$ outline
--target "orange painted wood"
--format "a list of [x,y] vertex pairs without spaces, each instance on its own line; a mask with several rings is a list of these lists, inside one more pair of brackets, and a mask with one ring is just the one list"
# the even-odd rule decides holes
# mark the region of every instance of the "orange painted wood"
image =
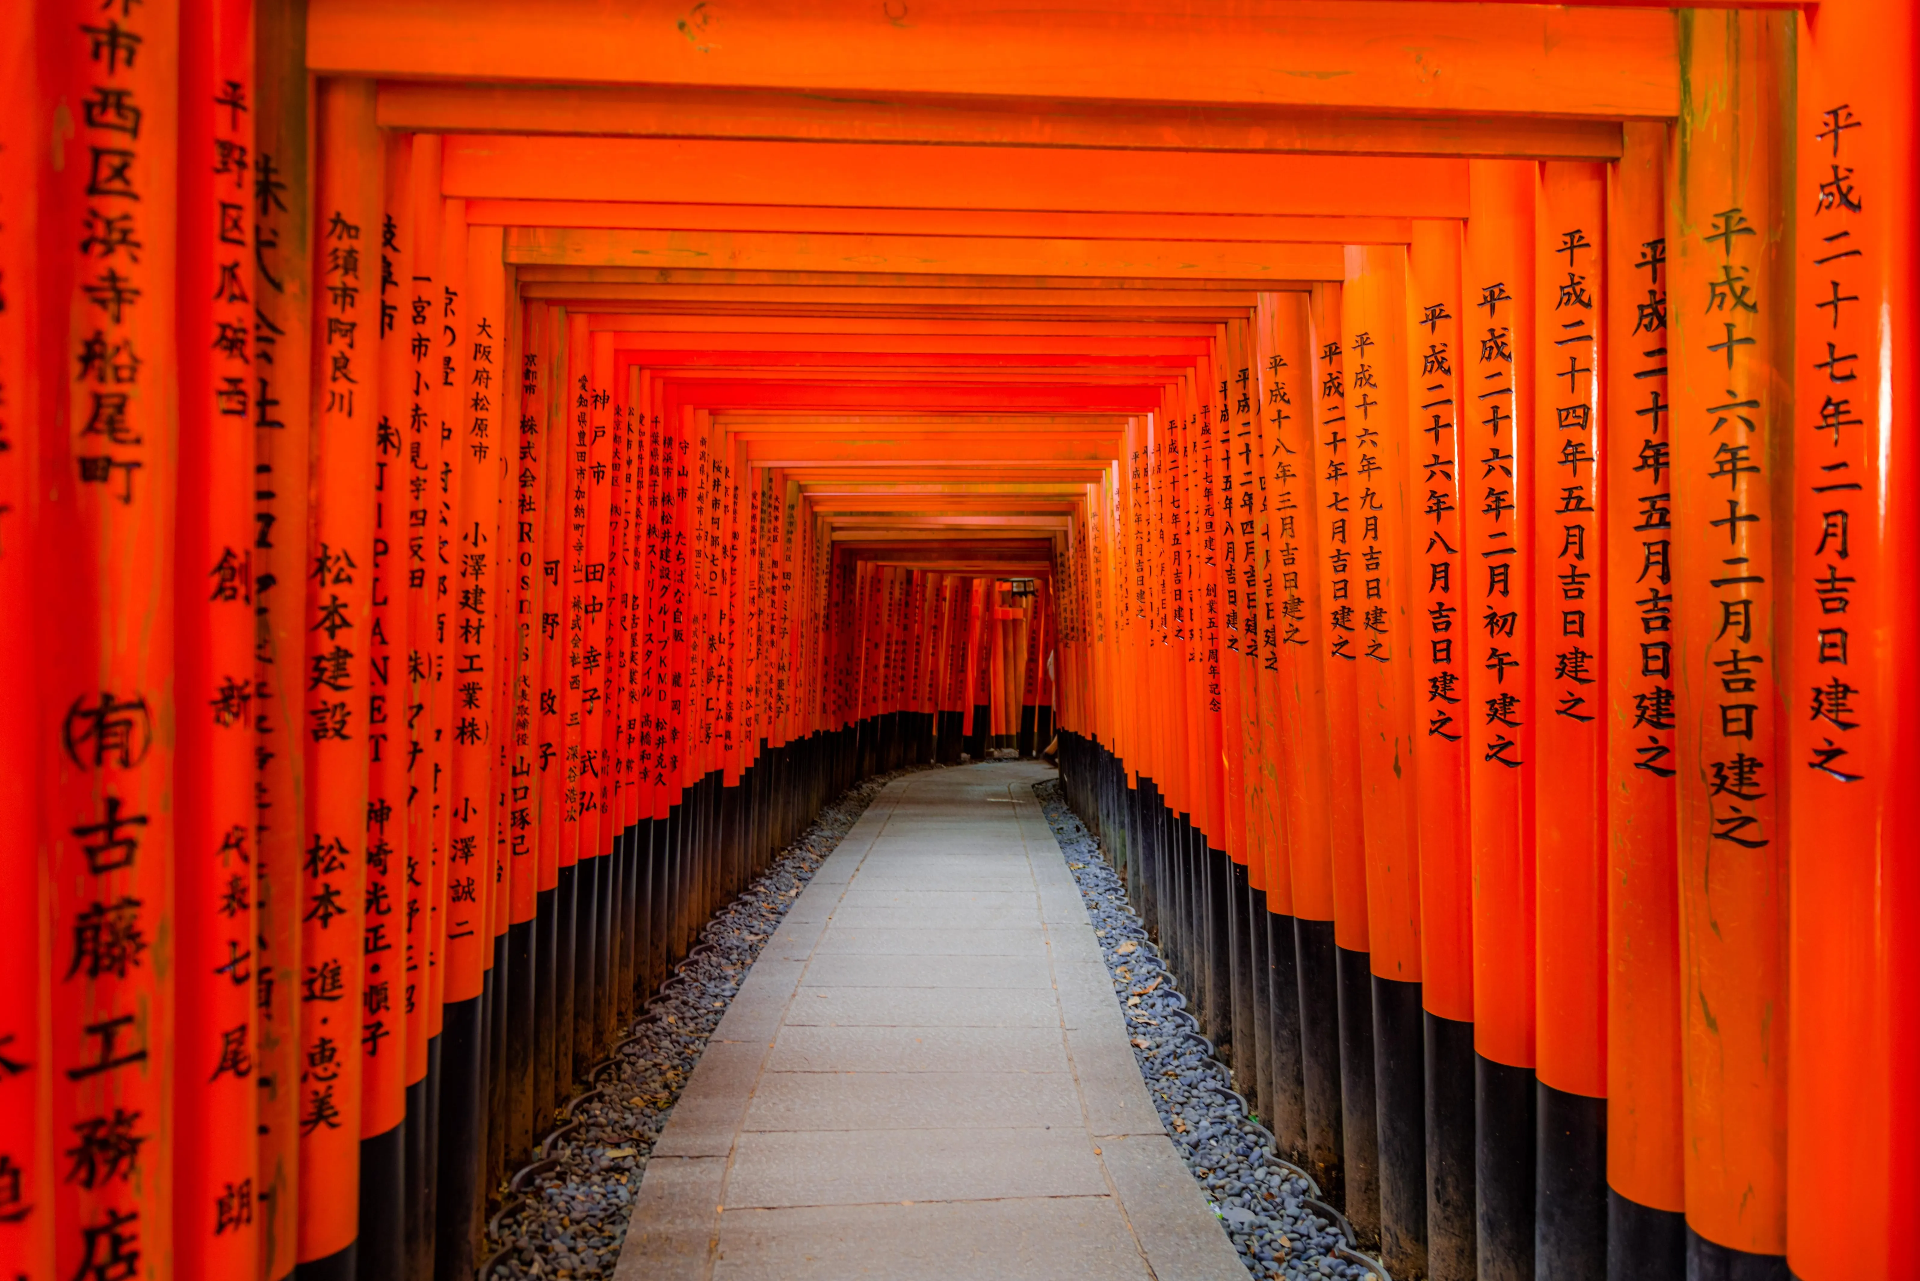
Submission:
[[414,287],[412,255],[415,227],[412,194],[412,137],[384,135],[383,215],[378,246],[377,324],[379,380],[375,454],[372,475],[374,527],[370,572],[372,580],[367,709],[368,796],[366,913],[363,954],[367,982],[362,1014],[363,1086],[362,1137],[384,1135],[405,1118],[405,1086],[421,1075],[409,1061],[407,1017],[409,861],[415,858],[408,800],[413,789],[409,722],[412,594],[408,585],[412,469],[407,454],[413,396],[412,328],[407,310]]
[[[459,331],[456,386],[464,382],[453,439],[461,451],[459,508],[462,518],[454,536],[460,565],[451,675],[456,681],[454,782],[457,806],[474,796],[484,885],[481,969],[492,969],[496,951],[492,940],[504,935],[511,918],[511,886],[507,879],[502,844],[503,802],[508,774],[503,751],[507,711],[508,618],[504,610],[508,526],[502,500],[516,436],[510,404],[510,337],[505,270],[499,240],[492,228],[466,229],[461,207],[462,238],[448,247],[464,256],[466,312]],[[480,723],[469,731],[462,722],[470,715]],[[465,814],[455,813],[456,840]]]
[[567,461],[559,480],[567,517],[565,549],[558,572],[566,604],[560,614],[561,658],[557,760],[560,768],[562,817],[560,866],[567,867],[592,854],[583,836],[583,793],[586,783],[581,759],[586,717],[588,626],[585,579],[591,558],[588,541],[591,536],[589,488],[593,431],[592,404],[597,391],[592,381],[592,350],[585,316],[571,312],[567,316],[565,393],[567,432]]
[[1566,1093],[1606,1097],[1607,947],[1603,788],[1606,610],[1602,595],[1601,461],[1606,351],[1601,332],[1605,314],[1606,174],[1598,165],[1550,163],[1538,167],[1533,242],[1535,291],[1532,443],[1535,552],[1532,575],[1535,639],[1532,667],[1533,750],[1539,761],[1533,817],[1536,867],[1536,984],[1537,1070],[1540,1081]]
[[1692,711],[1677,719],[1679,869],[1683,990],[1687,1220],[1692,1229],[1722,1246],[1776,1256],[1785,1250],[1787,1013],[1786,850],[1780,810],[1788,767],[1778,688],[1786,601],[1779,598],[1790,513],[1787,477],[1793,406],[1781,387],[1793,361],[1787,246],[1770,233],[1787,206],[1785,146],[1791,16],[1696,12],[1690,16],[1689,75],[1702,88],[1683,118],[1669,226],[1673,489],[1674,665],[1676,687]]
[[[1673,114],[1679,95],[1673,26],[1658,12],[1505,8],[1495,23],[1467,7],[1346,0],[1316,4],[1290,0],[1214,17],[1197,27],[1189,11],[1152,4],[1103,4],[1088,0],[1022,13],[964,5],[919,12],[906,24],[880,23],[849,0],[807,5],[796,0],[746,13],[693,13],[659,0],[612,15],[582,0],[527,9],[508,0],[449,7],[440,0],[377,4],[367,0],[322,0],[310,8],[310,57],[316,70],[418,79],[714,85],[889,94],[954,94],[1110,100],[1114,84],[1152,84],[1159,102],[1296,104],[1351,109],[1514,111],[1555,115],[1658,116]],[[451,21],[476,28],[481,38],[450,43],[443,35]]]
[[1333,920],[1331,757],[1327,710],[1328,616],[1321,571],[1322,519],[1317,444],[1325,410],[1316,366],[1308,299],[1302,294],[1275,295],[1275,345],[1284,369],[1295,371],[1283,386],[1294,406],[1290,414],[1275,413],[1276,557],[1281,598],[1278,674],[1280,731],[1288,746],[1281,778],[1294,916],[1307,921]]
[[[178,1014],[172,1117],[178,1137],[173,1172],[175,1267],[184,1275],[250,1281],[259,1268],[255,1213],[259,1087],[252,1077],[257,949],[253,775],[253,587],[251,543],[254,529],[252,329],[257,282],[253,261],[253,15],[250,0],[190,1],[181,7],[178,246],[179,511],[175,526],[175,748],[177,950],[174,974]],[[216,1069],[234,1052],[245,1054],[248,1071]]]
[[408,842],[414,861],[407,886],[408,940],[406,999],[409,1086],[426,1079],[429,1039],[441,1032],[444,994],[445,856],[447,762],[446,721],[439,694],[444,685],[443,540],[451,521],[449,480],[444,472],[440,399],[444,296],[440,278],[441,211],[437,190],[440,144],[434,136],[415,138],[409,176],[412,208],[410,267],[403,324],[408,333],[410,365],[406,371],[408,670]]
[[1374,975],[1400,982],[1421,981],[1420,885],[1411,748],[1414,733],[1408,538],[1412,526],[1406,460],[1410,448],[1406,359],[1406,253],[1398,247],[1350,248],[1342,292],[1347,384],[1359,626],[1355,672],[1370,963]]
[[[1410,233],[1409,219],[1348,214],[1326,216],[1249,213],[1195,213],[1163,214],[1095,211],[972,210],[642,201],[578,200],[485,197],[469,199],[469,216],[474,225],[498,224],[521,230],[574,228],[777,233],[823,233],[929,237],[938,236],[1088,241],[1327,244],[1404,242]],[[1616,136],[1608,156],[1618,155],[1617,126],[1607,126]],[[681,317],[685,320],[720,320],[725,317]]]
[[328,1259],[351,1246],[357,1234],[358,1148],[361,1132],[361,1052],[368,784],[367,720],[372,616],[374,493],[368,482],[376,461],[380,371],[378,338],[382,157],[372,116],[372,85],[365,82],[331,81],[319,87],[314,236],[313,503],[305,580],[308,623],[302,725],[306,770],[306,845],[302,861],[300,1160],[299,1261]]
[[[57,1275],[76,1276],[106,1257],[124,1268],[170,1257],[174,1235],[173,1171],[177,1136],[168,1124],[175,1067],[175,808],[170,793],[175,764],[175,566],[168,555],[176,516],[178,431],[177,264],[178,119],[163,111],[134,128],[123,112],[83,114],[48,152],[41,209],[47,251],[38,267],[47,342],[39,351],[45,396],[36,432],[35,617],[38,639],[36,744],[43,771],[38,843],[48,879],[38,908],[49,935],[50,1053],[42,1059],[50,1133],[65,1167],[40,1206],[51,1217]],[[178,6],[160,3],[128,16],[104,40],[67,21],[41,29],[42,120],[52,121],[57,103],[89,99],[101,85],[106,103],[172,102],[178,91]]]
[[1343,291],[1335,285],[1315,289],[1309,315],[1316,408],[1314,453],[1320,577],[1325,635],[1324,665],[1330,748],[1328,763],[1328,827],[1336,943],[1355,953],[1369,951],[1364,824],[1355,673],[1365,651],[1362,544],[1363,520],[1355,501],[1365,486],[1354,484],[1358,457],[1354,436],[1361,426],[1346,375],[1347,336],[1342,315]]
[[253,359],[254,532],[251,547],[256,629],[253,716],[255,731],[256,985],[254,1081],[258,1087],[258,1177],[254,1200],[262,1281],[281,1281],[295,1266],[299,1196],[300,1057],[299,1020],[302,867],[306,845],[302,700],[307,676],[305,594],[310,471],[312,290],[309,91],[304,73],[304,33],[281,7],[256,6],[256,83],[253,149],[256,289]]
[[1463,482],[1469,437],[1462,412],[1461,384],[1469,353],[1462,338],[1461,225],[1450,222],[1418,223],[1408,253],[1406,358],[1410,431],[1406,453],[1413,638],[1410,645],[1417,708],[1412,752],[1419,852],[1422,1001],[1426,1011],[1457,1022],[1473,1020],[1472,862],[1467,827],[1468,732],[1467,667],[1471,621],[1463,612],[1469,568],[1463,556],[1463,496],[1473,491]]
[[1203,414],[1198,452],[1202,483],[1195,507],[1196,543],[1193,551],[1200,573],[1193,593],[1195,618],[1208,682],[1205,689],[1217,722],[1204,764],[1209,786],[1209,804],[1221,829],[1219,846],[1236,862],[1247,865],[1250,885],[1264,888],[1265,866],[1255,871],[1252,861],[1254,836],[1248,822],[1249,773],[1257,773],[1258,753],[1248,751],[1247,725],[1250,712],[1257,726],[1258,689],[1252,674],[1258,670],[1260,566],[1252,532],[1258,519],[1255,503],[1252,358],[1247,346],[1246,324],[1227,326],[1211,400],[1216,411],[1211,435]]
[[514,535],[507,553],[512,594],[513,659],[506,855],[513,867],[514,920],[532,919],[538,893],[555,887],[558,863],[543,856],[548,847],[542,838],[549,818],[541,790],[542,773],[536,731],[541,715],[545,646],[541,618],[548,599],[542,566],[545,550],[547,476],[554,462],[556,428],[548,417],[551,378],[551,309],[536,303],[524,307],[516,385],[502,390],[518,407],[511,481],[506,491],[514,503]]
[[1092,207],[1118,212],[1400,217],[1460,215],[1467,200],[1466,164],[1456,159],[1264,154],[1192,155],[1169,151],[1153,158],[1158,181],[1140,183],[1138,156],[1126,151],[965,148],[915,149],[868,145],[598,138],[526,138],[509,135],[449,135],[444,191],[450,196],[556,200],[646,200],[660,191],[652,173],[675,172],[677,195],[690,202],[1002,210],[1070,211]]
[[1123,148],[1151,151],[1363,151],[1373,154],[1466,155],[1611,160],[1621,153],[1619,124],[1603,119],[1366,116],[1314,106],[1169,108],[1157,104],[976,99],[961,95],[858,101],[785,91],[664,89],[648,86],[475,85],[390,81],[381,83],[378,115],[385,128],[513,134],[574,134],[583,128],[604,136],[741,138],[816,141]]
[[1664,125],[1635,125],[1628,129],[1626,154],[1609,179],[1604,410],[1607,671],[1606,846],[1608,865],[1608,1186],[1639,1204],[1675,1213],[1685,1209],[1682,1163],[1681,985],[1674,798],[1678,765],[1673,756],[1677,708],[1672,670],[1673,583],[1670,518],[1653,518],[1671,493],[1673,421],[1669,389],[1670,283],[1666,229],[1667,131]]
[[[881,235],[805,232],[564,229],[512,228],[508,258],[516,264],[569,267],[678,268],[795,271],[877,270],[903,273],[1009,275],[1144,276],[1241,281],[1301,281],[1336,278],[1341,267],[1339,246],[1278,242],[1252,243],[1012,237]],[[1302,175],[1300,181],[1374,181],[1355,175]]]
[[559,870],[576,864],[575,849],[566,834],[570,801],[567,795],[566,734],[567,638],[571,631],[568,566],[573,518],[569,498],[577,436],[574,405],[576,372],[571,363],[572,341],[580,328],[566,311],[556,308],[548,310],[548,335],[542,355],[549,373],[543,386],[547,447],[543,487],[540,573],[543,585],[539,619],[539,695],[534,737],[541,800],[539,838],[542,889],[556,885]]
[[[615,486],[613,451],[614,361],[609,341],[589,337],[584,354],[587,383],[585,467],[579,466],[580,442],[576,439],[573,493],[577,509],[584,505],[584,523],[574,546],[580,557],[571,594],[578,600],[578,652],[570,648],[569,691],[579,712],[577,725],[569,712],[568,743],[576,800],[578,857],[584,860],[608,853],[604,821],[608,800],[606,757],[607,680],[610,669],[610,515]],[[580,683],[576,692],[571,679],[577,673]]]
[[489,367],[474,355],[498,329],[487,308],[499,309],[475,274],[483,232],[469,232],[459,200],[447,200],[443,210],[440,248],[442,359],[439,393],[443,418],[441,471],[451,484],[440,573],[445,577],[442,686],[437,710],[444,710],[448,759],[444,1002],[449,1004],[479,997],[492,959],[493,823],[491,704],[494,617],[487,603],[498,482],[491,414],[474,411],[475,382]]
[[1465,634],[1469,833],[1472,851],[1475,1045],[1481,1055],[1510,1067],[1532,1068],[1535,1061],[1534,861],[1531,814],[1536,767],[1532,733],[1541,713],[1529,683],[1534,619],[1526,597],[1531,576],[1532,360],[1534,166],[1523,162],[1475,162],[1475,210],[1467,222],[1462,257],[1462,362],[1467,412],[1460,455],[1465,575],[1461,622]]
[[[1911,399],[1913,382],[1914,16],[1909,6],[1882,3],[1806,14],[1797,31],[1798,107],[1793,145],[1800,163],[1790,197],[1797,218],[1792,493],[1792,633],[1780,656],[1786,664],[1787,747],[1780,771],[1795,788],[1788,826],[1789,944],[1786,1251],[1791,1269],[1808,1279],[1899,1276],[1920,1245],[1916,1087],[1902,1055],[1914,1042],[1914,950],[1898,943],[1914,920],[1913,790],[1900,776],[1912,748],[1905,731],[1915,694],[1902,657],[1911,650],[1911,525]],[[1830,1252],[1814,1245],[1819,1221],[1842,1211],[1853,1227]],[[1815,1180],[1801,1162],[1828,1163],[1834,1175]]]
[[[0,312],[0,522],[0,661],[12,672],[36,671],[38,629],[34,622],[38,470],[43,397],[58,393],[42,381],[45,338],[37,319],[53,313],[40,288],[40,197],[52,176],[31,147],[19,144],[42,129],[50,103],[35,58],[40,16],[29,12],[0,31],[0,117],[8,122],[0,151],[0,276],[7,304]],[[51,868],[38,855],[44,789],[38,762],[44,716],[31,696],[0,724],[0,865],[9,869],[7,893],[0,897],[0,962],[15,979],[0,996],[0,1040],[12,1061],[50,1062],[52,935],[43,917]],[[0,1075],[0,1268],[31,1281],[53,1281],[55,1217],[47,1208],[55,1186],[55,1143],[51,1128],[52,1075],[43,1069]]]
[[[1277,311],[1282,295],[1262,296],[1252,330],[1251,413],[1254,453],[1252,473],[1258,495],[1255,544],[1261,590],[1258,647],[1250,659],[1254,705],[1247,712],[1246,744],[1249,753],[1248,824],[1259,844],[1268,912],[1289,917],[1294,912],[1290,840],[1285,813],[1285,758],[1291,748],[1283,739],[1280,721],[1282,652],[1299,640],[1285,640],[1294,624],[1287,613],[1281,534],[1282,504],[1291,501],[1289,513],[1297,516],[1297,499],[1282,500],[1292,487],[1282,482],[1282,467],[1292,469],[1282,446],[1285,425],[1300,411],[1294,397],[1301,371],[1281,349]],[[1281,1125],[1291,1128],[1295,1117],[1276,1117]]]

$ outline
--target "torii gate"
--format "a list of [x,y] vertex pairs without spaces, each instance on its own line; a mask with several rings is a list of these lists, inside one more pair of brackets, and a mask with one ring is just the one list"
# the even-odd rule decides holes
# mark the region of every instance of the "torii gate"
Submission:
[[[1162,874],[1193,877],[1256,941],[1188,952],[1208,1019],[1262,1045],[1233,1064],[1285,1148],[1338,1192],[1394,1276],[1899,1277],[1920,1252],[1916,929],[1912,547],[1913,13],[1897,0],[1660,9],[1396,0],[1262,0],[1221,14],[1150,0],[1013,10],[964,2],[33,0],[0,38],[0,653],[28,709],[0,718],[0,956],[0,1265],[25,1278],[467,1276],[485,1259],[487,1199],[714,904],[827,783],[887,752],[944,751],[1048,658],[1069,783],[1120,848],[1167,823],[1199,853],[1134,883],[1150,909]],[[1299,977],[1298,1001],[1254,1004],[1253,959]],[[1046,604],[1011,610],[992,584],[1033,576]]]

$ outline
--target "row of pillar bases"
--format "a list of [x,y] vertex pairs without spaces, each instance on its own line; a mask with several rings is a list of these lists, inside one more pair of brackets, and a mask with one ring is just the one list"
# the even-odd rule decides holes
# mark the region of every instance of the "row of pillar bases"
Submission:
[[1277,1155],[1307,1172],[1396,1281],[1424,1277],[1446,1281],[1787,1281],[1784,1259],[1726,1248],[1691,1231],[1682,1214],[1640,1204],[1610,1189],[1605,1181],[1607,1100],[1561,1091],[1538,1080],[1532,1069],[1499,1063],[1475,1051],[1474,1024],[1425,1011],[1419,985],[1372,974],[1367,953],[1338,946],[1332,921],[1307,920],[1269,910],[1266,893],[1250,886],[1246,867],[1210,845],[1188,815],[1172,810],[1151,777],[1136,775],[1098,741],[1062,730],[1058,750],[1064,794],[1124,881],[1129,901],[1175,974],[1238,1091],[1273,1134]]
[[759,756],[732,785],[715,771],[690,788],[664,818],[644,819],[620,832],[610,853],[559,869],[558,884],[537,894],[535,915],[493,939],[493,961],[478,996],[446,1003],[443,1030],[428,1041],[427,1072],[407,1090],[405,1119],[391,1130],[360,1141],[359,1234],[349,1247],[297,1266],[299,1281],[393,1278],[408,1281],[470,1281],[482,1266],[486,1219],[500,1208],[507,1178],[534,1161],[614,1052],[625,1030],[692,948],[710,916],[761,874],[831,800],[870,773],[931,761],[933,713],[877,716],[775,748],[761,742]]

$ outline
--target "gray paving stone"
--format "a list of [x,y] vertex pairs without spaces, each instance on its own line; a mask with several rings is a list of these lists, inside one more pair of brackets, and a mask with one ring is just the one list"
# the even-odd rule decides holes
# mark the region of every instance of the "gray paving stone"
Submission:
[[645,1172],[618,1273],[619,1281],[898,1278],[938,1281],[1146,1277],[1241,1281],[1245,1274],[1203,1196],[1162,1131],[1133,1057],[1120,1007],[1070,873],[1028,788],[1053,771],[1034,762],[997,762],[973,768],[916,774],[890,784],[780,922],[711,1041]]
[[1164,1136],[1115,1137],[1102,1141],[1102,1160],[1118,1194],[1124,1212],[1157,1277],[1189,1281],[1246,1281],[1247,1273],[1222,1226],[1170,1140]]
[[1053,974],[1045,956],[949,956],[849,954],[816,954],[808,965],[803,982],[807,986],[854,986],[880,988],[958,988],[981,987],[1008,988],[1052,988]]
[[725,1158],[682,1158],[656,1157],[647,1163],[615,1274],[616,1281],[700,1281],[709,1274],[727,1165]]
[[832,913],[833,923],[852,927],[913,929],[934,928],[966,928],[999,929],[1032,922],[1038,919],[1035,906],[1030,903],[1023,908],[1012,909],[958,907],[946,908],[911,908],[856,906],[842,907]]
[[1041,987],[935,987],[891,988],[808,986],[799,988],[790,1007],[782,1006],[787,1026],[1021,1027],[1058,1029],[1061,1025],[1061,1008],[1052,989]]
[[945,1073],[764,1073],[745,1115],[745,1130],[905,1129],[922,1128],[946,1129],[979,1127],[1058,1128],[1080,1133],[1083,1127],[1080,1099],[1073,1078],[1064,1073],[999,1073],[970,1071]]
[[883,1278],[887,1281],[1054,1281],[1128,1281],[1149,1276],[1137,1247],[1112,1199],[1104,1196],[979,1202],[916,1202],[911,1205],[873,1205],[730,1211],[720,1217],[719,1247],[713,1273],[715,1281],[841,1281],[853,1278]]
[[[816,958],[833,955],[1018,956],[1041,958],[1049,956],[1048,939],[1036,922],[1026,927],[985,930],[931,929],[924,930],[874,929],[830,924],[813,951]],[[1092,949],[1095,959],[1099,955],[1096,947]]]
[[1030,886],[1023,891],[989,891],[935,884],[920,888],[908,888],[889,885],[869,888],[862,880],[856,880],[841,900],[841,911],[862,907],[909,909],[938,912],[987,909],[1034,914],[1038,902],[1035,889]]
[[1019,1197],[1106,1195],[1107,1183],[1085,1131],[968,1128],[932,1130],[743,1132],[735,1149],[723,1204],[764,1207],[934,1200],[977,1200]]
[[786,1027],[777,1034],[767,1065],[768,1071],[867,1071],[916,1072],[985,1071],[1066,1072],[1067,1060],[1061,1033],[1056,1029],[992,1028]]
[[866,901],[854,895],[888,895],[903,891],[979,894],[1019,894],[1031,901],[1039,885],[1031,874],[972,873],[955,870],[932,876],[893,867],[875,869],[863,869],[845,902],[853,903]]
[[820,937],[827,927],[825,919],[808,919],[796,920],[789,916],[771,937],[767,946],[762,952],[762,956],[791,957],[806,955],[817,944]]
[[726,1157],[729,1153],[770,1049],[766,1040],[749,1041],[710,1041],[653,1148],[653,1156]]

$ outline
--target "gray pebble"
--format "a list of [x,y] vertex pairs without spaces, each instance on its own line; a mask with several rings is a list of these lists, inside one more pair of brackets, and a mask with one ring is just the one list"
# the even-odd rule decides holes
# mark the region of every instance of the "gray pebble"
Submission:
[[[1123,882],[1105,861],[1093,836],[1066,805],[1059,783],[1050,779],[1033,787],[1052,829],[1078,883],[1118,994],[1159,978],[1160,986],[1127,1012],[1137,1061],[1168,1133],[1207,1193],[1250,1274],[1256,1278],[1362,1277],[1362,1270],[1339,1263],[1330,1252],[1345,1241],[1301,1215],[1301,1200],[1311,1194],[1307,1182],[1271,1163],[1274,1154],[1230,1089],[1230,1076],[1210,1053],[1172,976],[1128,903]],[[1135,949],[1123,956],[1116,950],[1130,940]]]

